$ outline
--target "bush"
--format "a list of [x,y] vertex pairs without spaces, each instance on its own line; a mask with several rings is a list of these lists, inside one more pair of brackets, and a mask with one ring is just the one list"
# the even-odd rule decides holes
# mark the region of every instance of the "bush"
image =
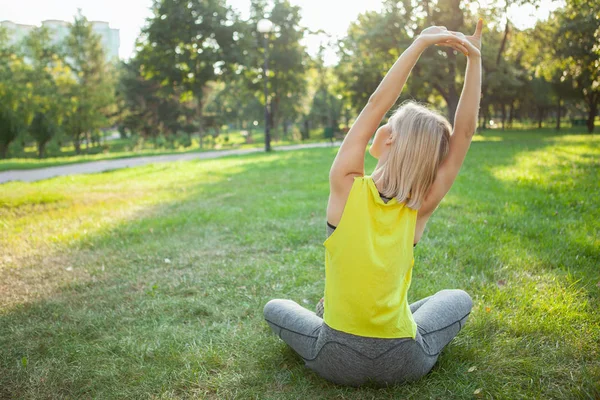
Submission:
[[60,156],[61,150],[61,146],[60,139],[52,138],[46,145],[45,152],[47,157],[56,156]]
[[136,133],[132,133],[129,137],[128,143],[126,147],[128,151],[141,151],[144,145],[144,138],[140,135]]
[[168,143],[167,140],[163,134],[160,134],[155,137],[154,142],[155,148],[164,148],[166,147]]
[[191,135],[181,131],[177,133],[176,138],[177,145],[186,148],[192,146],[192,142]]

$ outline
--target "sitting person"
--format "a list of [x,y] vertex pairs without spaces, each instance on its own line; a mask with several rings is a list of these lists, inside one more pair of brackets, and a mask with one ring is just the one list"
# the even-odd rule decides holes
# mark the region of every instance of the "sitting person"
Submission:
[[[345,138],[330,170],[330,195],[327,210],[328,237],[324,243],[326,249],[324,311],[322,317],[289,300],[273,299],[264,307],[264,317],[274,332],[303,358],[307,366],[329,381],[344,385],[359,386],[368,382],[387,385],[419,379],[430,371],[442,350],[463,327],[472,308],[472,300],[464,290],[443,290],[409,305],[407,298],[414,263],[413,248],[421,238],[427,221],[453,184],[469,148],[476,126],[481,86],[481,61],[480,48],[482,24],[480,20],[473,36],[468,37],[441,27],[431,27],[424,30],[394,64],[371,97]],[[452,47],[468,56],[464,85],[455,116],[454,128],[442,115],[413,102],[405,103],[394,113],[386,124],[378,128],[379,123],[398,98],[411,70],[426,47],[436,44]],[[364,175],[364,152],[374,131],[376,136],[368,152],[379,160],[371,176]]]

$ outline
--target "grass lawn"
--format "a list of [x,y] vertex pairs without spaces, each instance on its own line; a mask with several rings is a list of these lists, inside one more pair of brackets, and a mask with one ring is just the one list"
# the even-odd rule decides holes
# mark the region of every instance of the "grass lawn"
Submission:
[[[414,383],[385,389],[336,387],[313,374],[291,350],[271,332],[262,317],[262,308],[270,298],[291,298],[312,310],[324,290],[325,207],[328,195],[328,169],[338,149],[326,148],[144,166],[98,174],[56,178],[34,183],[11,182],[0,186],[0,398],[109,398],[406,399],[492,398],[499,399],[600,399],[600,137],[585,134],[564,136],[492,131],[476,139],[455,185],[434,215],[416,251],[410,302],[445,288],[463,288],[473,296],[474,308],[465,327],[444,351],[430,375]],[[376,162],[367,155],[367,174]]]

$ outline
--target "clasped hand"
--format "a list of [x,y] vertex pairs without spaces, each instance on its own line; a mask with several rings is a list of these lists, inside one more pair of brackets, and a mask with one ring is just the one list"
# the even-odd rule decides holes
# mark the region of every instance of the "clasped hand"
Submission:
[[460,52],[469,57],[480,57],[482,27],[484,22],[480,19],[477,24],[474,34],[470,36],[465,36],[462,32],[449,31],[446,27],[440,26],[434,26],[424,29],[415,41],[421,43],[426,47],[433,45],[446,46],[450,47]]

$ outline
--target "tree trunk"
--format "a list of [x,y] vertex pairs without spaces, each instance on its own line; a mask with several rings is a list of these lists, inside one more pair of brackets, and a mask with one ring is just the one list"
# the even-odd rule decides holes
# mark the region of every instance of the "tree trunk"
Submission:
[[511,129],[513,128],[514,110],[514,102],[513,100],[510,104],[509,113],[509,118],[508,125],[509,129]]
[[488,122],[490,119],[489,112],[489,108],[486,106],[484,106],[483,109],[483,124],[482,126],[484,130],[486,130],[490,127],[488,127]]
[[593,133],[594,129],[594,123],[598,110],[598,104],[594,102],[590,105],[590,106],[587,119],[587,127],[588,133]]
[[302,139],[304,140],[309,139],[310,131],[310,123],[308,119],[308,118],[304,120],[302,134]]
[[198,126],[199,142],[199,146],[201,150],[203,147],[204,125],[203,116],[203,110],[202,112],[203,107],[203,103],[200,101],[198,101],[197,109],[199,125]]
[[506,106],[503,102],[501,105],[501,120],[502,128],[503,132],[505,130],[506,112]]
[[542,127],[543,114],[543,110],[544,109],[540,108],[538,110],[538,129],[541,129]]
[[283,125],[283,138],[286,139],[287,139],[288,129],[288,123],[284,118]]
[[559,131],[561,127],[561,99],[559,95],[557,106],[557,117],[556,126],[556,130]]
[[[497,67],[500,63],[501,58],[502,60],[502,54],[505,48],[506,42],[507,42],[507,38],[509,31],[509,21],[507,17],[503,38],[497,55],[496,64]],[[506,11],[505,9],[505,13],[506,15]]]
[[269,109],[269,126],[271,133],[271,141],[278,141],[278,135],[276,129],[278,125],[279,111],[279,99],[277,95],[273,95],[270,102]]
[[81,147],[79,137],[79,135],[75,135],[73,139],[73,142],[75,149],[76,154],[79,155],[81,154]]
[[45,148],[46,143],[44,142],[45,143],[40,142],[39,144],[38,142],[38,156],[41,160],[44,156]]
[[453,79],[450,79],[450,83],[448,89],[448,106],[450,117],[449,121],[453,126],[454,124],[455,115],[459,100],[460,96],[456,88],[454,81],[456,74],[456,57],[451,49],[447,53],[449,56],[449,76]]
[[8,145],[3,143],[0,143],[0,158],[5,159],[7,158],[7,155]]

